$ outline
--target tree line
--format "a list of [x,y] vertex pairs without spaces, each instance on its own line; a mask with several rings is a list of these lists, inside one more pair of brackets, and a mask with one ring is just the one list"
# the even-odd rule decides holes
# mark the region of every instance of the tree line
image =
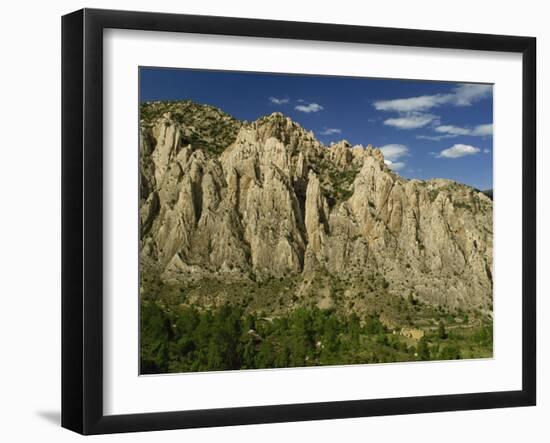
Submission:
[[200,310],[194,307],[177,308],[177,310],[169,310],[154,302],[142,302],[140,317],[141,325],[141,374],[154,373],[294,367],[334,364],[346,364],[412,360],[416,358],[416,347],[410,347],[390,334],[377,315],[368,315],[361,319],[355,314],[343,317],[332,310],[297,308],[286,316],[270,319],[261,314],[245,313],[242,308],[226,305],[214,310]]

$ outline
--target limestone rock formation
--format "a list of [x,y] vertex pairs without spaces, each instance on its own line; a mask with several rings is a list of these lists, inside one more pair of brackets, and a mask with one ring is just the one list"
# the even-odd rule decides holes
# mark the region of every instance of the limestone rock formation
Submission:
[[[359,302],[367,296],[365,275],[378,275],[387,291],[405,297],[412,296],[426,303],[451,309],[478,310],[491,314],[492,306],[492,200],[474,188],[445,179],[407,180],[389,169],[380,150],[372,147],[353,146],[344,141],[325,147],[313,135],[282,114],[275,113],[251,123],[239,122],[216,108],[187,102],[147,103],[143,105],[140,132],[140,185],[141,263],[144,268],[153,269],[166,281],[186,281],[204,278],[226,281],[263,281],[270,278],[291,278],[296,284],[296,292],[304,301],[313,282],[334,274],[350,283],[344,295]],[[315,296],[324,298],[320,285]]]

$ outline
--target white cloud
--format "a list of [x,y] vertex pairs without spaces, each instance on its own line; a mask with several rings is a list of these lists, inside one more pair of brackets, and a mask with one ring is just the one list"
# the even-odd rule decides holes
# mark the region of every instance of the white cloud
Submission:
[[396,171],[400,170],[406,166],[406,163],[404,162],[393,162],[389,160],[384,160],[385,164],[391,169]]
[[438,141],[449,138],[453,138],[457,136],[457,135],[448,134],[444,134],[442,135],[433,136],[427,135],[418,135],[414,138],[420,139],[436,141]]
[[451,147],[443,150],[436,156],[439,158],[449,158],[453,159],[462,157],[470,155],[474,155],[480,152],[479,148],[470,145],[460,144],[456,144]]
[[341,130],[337,128],[326,128],[321,132],[319,133],[322,135],[328,135],[341,134]]
[[471,130],[467,128],[463,128],[451,125],[443,125],[435,128],[435,131],[441,133],[445,133],[456,136],[461,135],[469,135],[471,131]]
[[288,103],[290,99],[286,98],[279,98],[275,97],[271,96],[273,97],[269,97],[269,101],[273,104],[278,105],[283,105]]
[[388,100],[379,100],[374,102],[375,109],[382,111],[406,112],[419,111],[426,111],[439,106],[447,104],[458,106],[468,106],[492,94],[492,85],[462,84],[454,88],[451,93],[419,96],[415,97],[403,98]]
[[451,103],[460,106],[469,106],[473,103],[491,95],[492,93],[492,85],[476,84],[463,84],[455,88]]
[[[492,85],[462,84],[453,89],[451,93],[428,95],[388,100],[379,100],[372,103],[376,110],[383,111],[397,112],[397,116],[384,120],[384,124],[400,129],[417,129],[430,125],[440,125],[439,117],[426,111],[443,105],[468,106],[492,94]],[[416,136],[420,139],[435,140],[436,141],[461,135],[482,136],[492,135],[492,125],[480,125],[473,128],[464,128],[451,125],[437,126],[436,131],[441,135],[426,135]]]
[[489,148],[488,150],[487,148],[483,150],[483,153],[488,154],[491,152]]
[[389,100],[383,100],[375,101],[374,104],[375,109],[383,111],[409,112],[414,111],[425,111],[444,103],[448,100],[449,94],[437,94],[437,95],[413,97]]
[[318,112],[324,109],[320,104],[314,103],[310,103],[306,105],[299,105],[295,106],[295,110],[307,113]]
[[483,124],[471,128],[463,127],[459,127],[451,125],[444,125],[436,127],[435,130],[437,132],[451,135],[456,136],[460,135],[477,136],[487,136],[492,135],[493,131],[493,124]]
[[404,156],[409,156],[409,151],[406,145],[399,144],[389,144],[383,146],[379,148],[383,154],[385,159],[388,161],[393,162],[400,158]]
[[389,144],[383,146],[379,148],[384,156],[384,161],[387,166],[391,169],[397,171],[402,169],[406,166],[406,162],[402,161],[396,161],[402,157],[409,156],[409,150],[407,146],[400,144]]
[[386,125],[395,127],[399,129],[416,129],[427,125],[438,120],[438,116],[431,114],[427,114],[416,112],[412,112],[406,114],[399,117],[387,119],[383,122]]
[[482,136],[486,136],[493,135],[493,124],[481,124],[483,125],[479,125],[474,128],[474,134],[472,135]]
[[419,139],[438,141],[449,138],[452,138],[460,136],[477,136],[484,137],[493,135],[493,124],[483,124],[472,127],[459,127],[452,125],[441,125],[434,128],[435,131],[441,135],[417,135],[416,138]]

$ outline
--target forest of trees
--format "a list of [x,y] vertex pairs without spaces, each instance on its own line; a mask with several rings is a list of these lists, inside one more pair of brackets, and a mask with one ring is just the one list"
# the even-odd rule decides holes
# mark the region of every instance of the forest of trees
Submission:
[[[344,317],[331,310],[298,308],[286,316],[271,319],[260,315],[245,314],[240,307],[224,306],[214,310],[199,310],[193,307],[178,308],[172,311],[152,301],[143,301],[141,307],[141,373],[146,374],[265,368],[275,368],[326,365],[332,365],[442,359],[457,359],[462,357],[456,341],[464,338],[459,336],[454,340],[441,324],[431,337],[425,337],[412,344],[399,335],[387,330],[376,315],[368,315],[362,319],[354,314]],[[486,327],[479,330],[467,339],[471,346],[492,348],[492,331]]]

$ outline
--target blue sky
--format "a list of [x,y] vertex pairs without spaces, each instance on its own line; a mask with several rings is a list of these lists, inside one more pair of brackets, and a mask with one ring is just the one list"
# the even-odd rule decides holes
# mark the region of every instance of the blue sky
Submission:
[[433,178],[449,178],[483,190],[492,188],[493,166],[493,90],[491,85],[444,82],[347,77],[190,70],[141,67],[140,72],[140,101],[189,99],[218,107],[238,119],[252,121],[276,111],[281,112],[312,132],[325,144],[345,139],[351,143],[381,147],[392,168],[404,177],[424,179]]

